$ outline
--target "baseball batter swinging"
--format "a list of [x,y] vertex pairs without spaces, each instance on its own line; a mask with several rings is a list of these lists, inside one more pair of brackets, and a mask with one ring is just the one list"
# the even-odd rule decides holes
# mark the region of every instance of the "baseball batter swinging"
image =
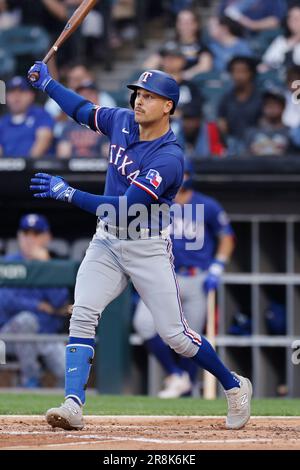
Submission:
[[[109,161],[104,196],[95,195],[73,188],[61,177],[38,173],[32,178],[30,187],[36,198],[52,198],[73,204],[99,217],[97,228],[77,275],[74,306],[70,324],[70,337],[66,353],[65,401],[60,407],[47,410],[46,419],[51,426],[66,429],[82,429],[84,425],[82,411],[85,400],[85,390],[94,354],[95,332],[100,317],[107,305],[121,293],[130,279],[153,317],[157,332],[166,343],[179,354],[193,359],[198,365],[215,375],[223,386],[228,403],[226,426],[231,429],[239,429],[249,421],[252,390],[250,381],[229,371],[221,361],[208,341],[190,328],[186,321],[182,310],[173,263],[172,249],[168,231],[169,219],[163,216],[153,217],[148,215],[155,205],[163,205],[166,214],[182,182],[184,169],[183,154],[170,127],[170,116],[175,110],[179,97],[179,86],[171,76],[156,70],[145,71],[135,83],[127,86],[133,91],[130,101],[134,111],[118,108],[101,108],[61,85],[50,76],[47,65],[37,61],[28,73],[39,72],[39,81],[32,83],[34,87],[44,91],[59,104],[63,111],[80,124],[107,135],[111,141]],[[132,219],[132,210],[137,205],[147,209],[147,216],[141,217],[135,231],[130,232],[129,223]],[[111,217],[110,207],[115,208],[116,218]]]

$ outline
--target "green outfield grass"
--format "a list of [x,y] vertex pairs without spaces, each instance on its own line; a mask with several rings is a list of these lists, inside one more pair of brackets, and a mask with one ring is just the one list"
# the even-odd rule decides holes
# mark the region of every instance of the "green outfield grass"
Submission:
[[[209,401],[193,398],[186,398],[170,400],[162,400],[154,397],[136,396],[98,396],[93,395],[88,397],[87,403],[85,407],[85,414],[96,415],[188,415],[197,415],[201,416],[210,415],[222,415],[226,414],[226,404],[225,400],[219,399],[213,401]],[[63,397],[58,395],[18,394],[0,393],[0,414],[6,414],[10,415],[19,414],[42,414],[49,408],[53,406],[57,406],[63,401]],[[300,416],[300,399],[258,399],[253,401],[252,412],[253,415],[271,416],[273,415],[294,416]]]

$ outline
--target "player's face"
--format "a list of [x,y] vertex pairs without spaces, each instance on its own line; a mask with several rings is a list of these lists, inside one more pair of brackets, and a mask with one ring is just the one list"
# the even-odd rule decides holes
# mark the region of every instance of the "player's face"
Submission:
[[29,106],[33,103],[34,99],[34,93],[30,90],[22,90],[17,88],[13,90],[12,90],[7,93],[7,104],[9,109],[12,114],[21,114],[26,112]]
[[295,6],[295,7],[290,9],[288,14],[287,21],[288,27],[291,33],[295,35],[296,35],[299,33],[300,23],[300,8],[299,6]]
[[181,39],[183,39],[187,36],[192,35],[197,35],[199,29],[199,25],[197,20],[195,16],[192,12],[186,10],[182,10],[178,15],[176,23],[176,29],[178,34]]
[[98,93],[97,91],[86,88],[87,89],[83,89],[79,90],[79,94],[85,98],[87,100],[92,102],[93,103],[98,104]]
[[51,239],[51,235],[47,232],[37,232],[34,230],[22,230],[18,232],[18,240],[19,246],[21,251],[25,256],[30,258],[33,251],[38,248],[47,248]]
[[184,57],[180,56],[166,55],[163,59],[163,70],[167,73],[171,74],[176,74],[180,72],[184,69],[186,61]]
[[146,125],[162,120],[172,109],[173,105],[172,101],[166,99],[154,93],[152,93],[142,89],[138,89],[134,107],[135,117],[136,122],[142,125]]
[[243,86],[253,81],[253,76],[250,68],[246,63],[238,62],[237,63],[233,65],[231,73],[236,86]]
[[269,98],[270,99],[266,100],[263,108],[263,114],[268,120],[273,121],[277,121],[281,120],[284,109],[284,104],[283,104],[279,101],[275,99]]
[[70,70],[67,76],[67,79],[68,87],[75,90],[85,81],[89,80],[93,81],[93,77],[91,73],[83,66],[78,65]]

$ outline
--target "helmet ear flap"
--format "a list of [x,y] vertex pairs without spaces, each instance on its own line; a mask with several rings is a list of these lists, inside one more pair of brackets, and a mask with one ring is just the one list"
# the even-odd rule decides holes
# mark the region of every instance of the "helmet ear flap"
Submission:
[[130,104],[133,109],[134,109],[135,105],[135,101],[137,96],[137,91],[134,91],[131,95],[130,100]]

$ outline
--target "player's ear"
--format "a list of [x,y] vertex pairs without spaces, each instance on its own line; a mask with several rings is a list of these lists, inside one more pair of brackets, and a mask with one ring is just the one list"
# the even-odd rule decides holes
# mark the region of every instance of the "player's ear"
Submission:
[[171,112],[173,108],[173,102],[170,100],[168,100],[165,102],[165,106],[164,106],[166,114],[168,113],[172,113]]

